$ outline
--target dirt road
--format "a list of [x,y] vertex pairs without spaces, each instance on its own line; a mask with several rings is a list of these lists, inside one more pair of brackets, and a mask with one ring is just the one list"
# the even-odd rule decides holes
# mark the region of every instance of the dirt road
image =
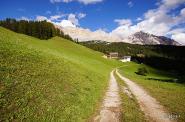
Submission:
[[109,87],[104,98],[101,108],[99,115],[94,118],[94,121],[97,122],[120,122],[121,112],[120,107],[121,103],[121,99],[119,93],[119,88],[113,73],[115,71],[112,71],[110,75]]
[[118,71],[119,70],[116,70],[116,74],[126,83],[131,91],[136,97],[136,98],[138,101],[140,105],[140,107],[145,114],[149,121],[154,122],[171,122],[173,121],[169,119],[168,115],[169,115],[165,110],[163,106],[158,103],[156,99],[152,97],[141,87],[132,81],[125,77],[121,75]]

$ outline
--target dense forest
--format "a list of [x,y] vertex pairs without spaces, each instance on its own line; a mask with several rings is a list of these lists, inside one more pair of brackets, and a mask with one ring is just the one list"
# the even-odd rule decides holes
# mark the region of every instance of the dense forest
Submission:
[[65,35],[60,29],[56,28],[53,24],[46,21],[31,21],[23,20],[19,20],[8,18],[5,20],[1,20],[0,22],[0,26],[4,27],[5,28],[9,29],[15,32],[24,34],[35,37],[41,39],[50,39],[52,37],[59,36],[65,38],[69,40],[73,40],[69,35]]
[[113,52],[118,52],[120,57],[128,55],[134,57],[149,57],[154,56],[167,58],[174,59],[185,60],[185,54],[181,52],[185,52],[185,47],[183,46],[179,46],[161,45],[144,45],[130,44],[122,42],[106,43],[108,42],[100,41],[88,41],[79,43],[94,50],[102,52],[106,54],[106,53]]
[[175,73],[181,77],[185,77],[185,47],[183,46],[178,46],[158,45],[141,45],[131,44],[120,42],[109,43],[105,42],[97,41],[90,41],[88,42],[81,42],[80,44],[92,49],[98,51],[105,53],[105,54],[111,52],[118,52],[120,58],[127,55],[132,56],[132,61],[134,61],[138,63],[143,63],[159,69],[171,71]]

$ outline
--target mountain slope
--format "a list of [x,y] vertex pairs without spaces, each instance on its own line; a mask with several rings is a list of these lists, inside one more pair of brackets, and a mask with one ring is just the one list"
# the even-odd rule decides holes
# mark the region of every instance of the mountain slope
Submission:
[[119,65],[116,61],[108,61],[102,58],[102,54],[91,50],[67,40],[57,37],[47,40],[41,40],[21,34],[18,34],[0,27],[0,103],[0,121],[71,121],[84,121],[94,112],[97,103],[100,99],[104,90],[107,85],[107,82],[110,71],[115,67]]
[[136,44],[147,45],[180,45],[179,43],[174,40],[171,39],[163,36],[156,36],[152,34],[150,34],[140,31],[141,32],[136,32],[136,33],[130,36],[126,39],[123,40],[123,42],[128,42],[132,44]]

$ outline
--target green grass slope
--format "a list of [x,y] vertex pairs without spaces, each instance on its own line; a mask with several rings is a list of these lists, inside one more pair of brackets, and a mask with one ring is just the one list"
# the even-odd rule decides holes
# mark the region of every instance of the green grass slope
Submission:
[[[185,84],[175,83],[169,82],[165,82],[163,81],[167,81],[170,79],[175,79],[174,74],[169,73],[155,69],[143,64],[137,64],[132,62],[130,63],[126,63],[119,71],[125,76],[134,81],[145,89],[162,104],[170,113],[168,117],[173,120],[178,120],[178,122],[184,122],[185,120]],[[148,71],[149,73],[145,76],[138,75],[134,72],[137,72],[138,68],[142,68],[140,67],[145,67]]]
[[96,108],[98,102],[101,98],[108,83],[109,74],[112,69],[120,64],[116,61],[107,60],[101,57],[102,54],[91,50],[67,40],[58,37],[48,40],[41,40],[24,35],[15,33],[1,27],[0,28],[0,121],[6,121],[4,120],[15,121],[85,121],[92,115]]

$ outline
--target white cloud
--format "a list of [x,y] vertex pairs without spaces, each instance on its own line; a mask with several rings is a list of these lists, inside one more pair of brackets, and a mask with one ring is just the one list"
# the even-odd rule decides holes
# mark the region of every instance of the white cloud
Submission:
[[175,40],[181,44],[185,45],[185,28],[176,28],[178,29],[173,29],[172,31],[168,32],[169,35],[173,35],[170,37]]
[[74,39],[78,39],[80,41],[86,41],[95,40],[99,40],[113,42],[121,41],[120,39],[116,37],[111,35],[112,34],[107,33],[101,29],[95,30],[97,31],[92,31],[88,29],[86,29],[79,27],[75,27],[77,28],[63,28],[61,29],[65,32],[64,33],[69,35]]
[[50,0],[51,3],[55,3],[62,2],[62,0]]
[[130,8],[134,6],[132,5],[134,5],[132,1],[130,1],[129,0],[128,5]]
[[181,33],[185,33],[185,28],[176,28],[178,29],[174,29],[167,33],[170,35]]
[[62,27],[76,27],[71,21],[67,20],[63,20],[60,22],[55,22],[57,23],[52,22],[55,24]]
[[75,14],[69,14],[68,16],[68,20],[72,22],[70,23],[74,23],[73,24],[78,26],[79,24],[79,23],[78,19],[77,19]]
[[[71,13],[69,14],[64,14],[54,15],[49,17],[43,16],[39,16],[41,15],[36,16],[36,20],[38,21],[42,21],[46,20],[47,21],[55,24],[62,27],[75,27],[80,25],[79,23],[79,19],[81,19],[85,17],[86,15],[85,13],[81,13],[75,14]],[[67,17],[67,19],[62,19],[63,17]]]
[[74,1],[75,1],[85,4],[85,5],[89,4],[93,4],[104,1],[102,0],[50,0],[51,3],[57,3],[61,2],[68,3]]
[[79,19],[81,19],[87,16],[86,15],[85,13],[79,13],[78,16]]
[[127,25],[128,26],[132,25],[132,21],[129,19],[116,19],[113,21],[117,23],[121,26],[122,25]]
[[126,19],[119,19],[113,20],[119,24],[119,26],[111,32],[113,33],[112,34],[116,35],[122,38],[122,39],[138,31],[142,31],[146,32],[160,36],[165,36],[170,34],[173,38],[179,39],[176,41],[178,41],[184,37],[182,33],[179,33],[181,32],[175,34],[169,33],[171,31],[179,25],[185,23],[185,8],[179,11],[179,14],[173,15],[172,11],[182,4],[185,4],[185,0],[162,0],[158,6],[158,7],[159,8],[150,10],[145,13],[144,12],[144,17],[142,21],[140,18],[137,19],[138,21],[139,22],[133,25],[132,24],[130,19],[130,21]]
[[143,19],[139,17],[135,20],[137,21],[141,21]]
[[38,15],[37,17],[36,15],[36,20],[39,21],[44,21],[44,20],[48,21],[48,18],[47,17]]
[[80,2],[87,5],[88,4],[93,4],[104,1],[102,0],[77,0]]
[[173,39],[180,43],[181,44],[185,45],[185,33],[179,33],[172,35],[172,39]]
[[136,26],[133,26],[124,25],[120,26],[115,29],[111,32],[112,35],[117,36],[122,39],[122,40],[126,38],[132,34],[136,32],[137,32]]
[[179,5],[185,4],[185,0],[162,0],[159,7],[159,10],[165,11],[169,11],[169,10],[177,8]]
[[50,20],[53,21],[53,20],[57,20],[63,17],[65,15],[52,15],[54,16],[50,16]]

